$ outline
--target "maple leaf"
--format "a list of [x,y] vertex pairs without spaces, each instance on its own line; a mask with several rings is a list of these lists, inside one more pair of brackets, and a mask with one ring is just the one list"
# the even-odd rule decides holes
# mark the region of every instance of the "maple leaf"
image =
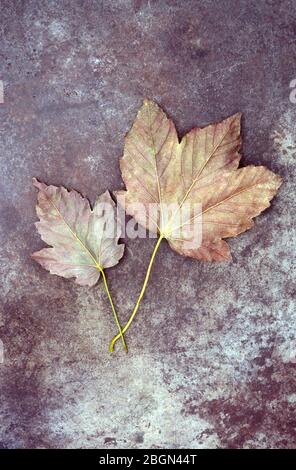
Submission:
[[120,229],[114,235],[116,222],[115,205],[108,191],[99,196],[92,210],[87,199],[74,190],[68,191],[63,187],[49,186],[34,179],[33,183],[39,189],[38,196],[37,214],[40,220],[35,224],[42,240],[50,246],[32,254],[32,258],[51,273],[67,278],[75,277],[78,285],[93,286],[98,280],[104,268],[108,268],[116,265],[124,254],[124,244],[118,244]]
[[[149,100],[145,100],[131,129],[126,136],[123,157],[120,161],[121,172],[127,190],[115,192],[118,202],[142,226],[152,232],[160,234],[152,253],[141,292],[129,319],[122,330],[122,335],[129,328],[138,310],[146,289],[155,257],[162,240],[166,238],[171,248],[180,254],[201,260],[218,261],[231,259],[229,247],[224,238],[233,237],[252,227],[254,218],[270,205],[270,201],[276,193],[281,183],[281,178],[263,166],[249,166],[239,169],[241,139],[240,134],[240,124],[241,114],[237,113],[221,122],[202,128],[194,128],[179,141],[174,124],[156,103]],[[117,335],[112,340],[109,347],[110,352],[121,335]],[[180,215],[183,211],[186,204],[185,218],[180,221]],[[169,208],[173,203],[174,209]]]
[[[115,192],[118,201],[135,220],[147,229],[167,239],[172,249],[183,255],[202,260],[218,261],[231,259],[229,247],[224,238],[233,237],[252,227],[253,223],[252,219],[269,206],[281,183],[281,178],[263,166],[249,166],[238,169],[240,157],[239,151],[241,146],[240,125],[241,114],[237,113],[219,123],[210,125],[204,128],[194,128],[179,141],[174,124],[156,103],[145,100],[131,129],[126,136],[123,157],[120,161],[120,167],[127,190]],[[194,229],[193,224],[198,220],[202,228],[202,240],[197,241],[189,246],[187,242]],[[181,225],[178,217],[186,203],[190,206]],[[168,213],[168,205],[174,203],[178,210]],[[156,205],[156,211],[149,211],[150,205]],[[142,209],[138,210],[140,202]]]

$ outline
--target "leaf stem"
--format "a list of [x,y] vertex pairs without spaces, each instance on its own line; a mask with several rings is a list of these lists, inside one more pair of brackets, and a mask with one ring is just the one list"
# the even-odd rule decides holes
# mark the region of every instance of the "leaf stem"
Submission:
[[121,334],[116,335],[112,340],[110,343],[109,347],[109,351],[112,352],[114,351],[114,346],[116,342],[127,330],[130,326],[137,312],[146,289],[150,275],[153,263],[157,252],[161,242],[164,237],[165,236],[161,234],[155,246],[150,259],[142,289],[140,293],[139,297],[131,315],[128,321],[122,330],[121,329]]
[[128,352],[128,350],[123,334],[123,330],[120,324],[118,316],[110,293],[106,277],[103,269],[101,267],[100,271],[102,275],[103,280],[105,289],[111,306],[112,311],[114,315],[115,321],[119,330],[118,339],[121,338],[122,340],[123,346],[126,352]]

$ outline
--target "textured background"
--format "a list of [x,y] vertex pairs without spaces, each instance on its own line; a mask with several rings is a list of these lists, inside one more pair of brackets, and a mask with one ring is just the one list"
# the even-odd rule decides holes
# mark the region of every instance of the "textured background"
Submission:
[[[0,439],[2,447],[147,447],[245,447],[296,447],[296,347],[294,229],[296,105],[289,101],[289,82],[296,77],[296,7],[294,1],[140,1],[1,1],[0,79],[4,81],[5,103],[0,105],[1,295],[2,310],[0,334],[4,347],[4,363],[0,365],[1,394],[0,411]],[[93,289],[79,287],[72,282],[49,274],[30,259],[30,253],[43,246],[34,226],[36,193],[30,182],[33,175],[49,183],[75,188],[94,201],[96,193],[122,186],[118,164],[123,148],[123,140],[145,95],[158,101],[175,121],[180,135],[195,125],[202,126],[242,110],[243,114],[243,164],[265,164],[286,180],[270,209],[257,219],[254,229],[230,241],[233,257],[231,264],[205,264],[186,259],[171,251],[166,243],[161,246],[144,302],[127,338],[131,353],[125,356],[120,347],[112,357],[106,350],[115,328],[101,283]],[[154,241],[129,240],[123,262],[107,273],[122,320],[126,320],[140,289]]]

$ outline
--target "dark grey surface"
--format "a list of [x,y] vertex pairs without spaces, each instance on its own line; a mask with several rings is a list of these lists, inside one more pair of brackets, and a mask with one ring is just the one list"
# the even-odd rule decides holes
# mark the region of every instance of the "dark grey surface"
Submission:
[[[296,448],[295,387],[296,349],[295,294],[295,130],[296,107],[289,99],[289,83],[296,75],[296,10],[294,1],[79,1],[31,1],[1,1],[0,79],[4,81],[5,103],[0,105],[1,293],[3,312],[0,334],[4,347],[4,362],[1,366],[0,440],[3,447],[192,447]],[[183,258],[171,251],[166,243],[161,246],[146,295],[137,318],[127,337],[130,353],[126,356],[120,349],[111,357],[107,350],[108,342],[115,330],[102,284],[92,289],[78,287],[74,282],[50,275],[30,259],[30,254],[43,246],[34,226],[36,193],[31,184],[32,175],[48,183],[75,188],[94,201],[96,194],[121,187],[118,160],[122,153],[124,136],[145,96],[156,100],[175,121],[180,135],[195,125],[202,126],[226,117],[237,111],[243,112],[243,164],[264,164],[284,178],[284,184],[269,210],[257,219],[255,228],[230,242],[234,261],[229,264],[206,264]],[[153,244],[152,240],[127,240],[126,254],[120,265],[108,271],[108,278],[123,320],[127,319],[140,289]]]

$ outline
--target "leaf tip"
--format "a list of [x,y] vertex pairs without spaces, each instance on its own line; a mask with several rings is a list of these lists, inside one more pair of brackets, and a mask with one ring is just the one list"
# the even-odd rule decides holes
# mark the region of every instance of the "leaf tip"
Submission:
[[34,186],[41,191],[42,189],[43,183],[40,182],[37,178],[33,177],[32,180]]
[[153,107],[159,108],[157,107],[159,107],[157,103],[154,101],[146,97],[145,97],[143,101],[143,107],[149,107],[147,106]]
[[145,99],[144,97],[143,104],[144,106],[148,106],[151,102],[151,100],[150,100],[146,97]]
[[240,134],[241,127],[242,113],[243,112],[238,112],[236,113],[235,113],[230,117],[231,123],[230,125],[238,126],[238,130]]

